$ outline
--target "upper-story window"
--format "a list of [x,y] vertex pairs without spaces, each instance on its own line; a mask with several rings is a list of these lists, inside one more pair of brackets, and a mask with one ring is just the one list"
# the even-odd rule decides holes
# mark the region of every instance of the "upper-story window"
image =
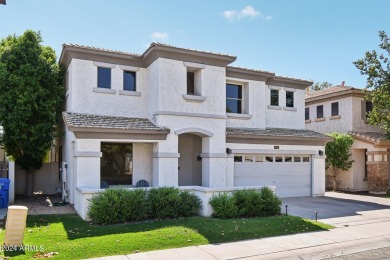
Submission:
[[335,116],[339,115],[339,103],[337,102],[333,102],[335,103],[331,103],[331,116]]
[[294,92],[288,91],[286,91],[286,107],[290,107],[293,108],[294,106]]
[[310,120],[310,112],[309,107],[306,107],[305,110],[305,120]]
[[279,106],[279,90],[271,89],[270,94],[270,105],[273,106]]
[[370,101],[366,101],[366,119],[368,119],[369,115],[368,117],[369,111],[370,113],[373,109],[373,103]]
[[136,72],[130,71],[123,71],[123,90],[130,91],[136,91]]
[[187,95],[195,95],[195,73],[193,72],[187,72]]
[[319,105],[318,107],[317,105],[317,118],[323,118],[323,105]]
[[230,83],[226,84],[226,112],[229,113],[237,113],[241,114],[242,112],[242,87],[241,85],[229,84]]
[[97,72],[98,80],[98,88],[103,88],[110,89],[111,87],[111,68],[99,67],[98,68],[98,74]]

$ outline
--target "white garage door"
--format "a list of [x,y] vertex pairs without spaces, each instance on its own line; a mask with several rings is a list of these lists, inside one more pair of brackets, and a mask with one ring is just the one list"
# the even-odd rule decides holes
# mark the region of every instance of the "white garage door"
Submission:
[[309,155],[235,155],[234,178],[234,186],[256,186],[269,185],[276,186],[276,192],[278,196],[282,198],[287,197],[292,197],[311,196],[311,164]]

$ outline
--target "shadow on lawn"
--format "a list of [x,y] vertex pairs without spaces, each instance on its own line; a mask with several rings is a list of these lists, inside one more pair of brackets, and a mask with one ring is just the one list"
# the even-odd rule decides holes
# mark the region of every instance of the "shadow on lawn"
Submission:
[[211,243],[219,243],[281,235],[314,231],[327,230],[327,227],[316,224],[297,217],[289,216],[282,216],[259,218],[237,219],[218,219],[202,217],[195,217],[179,219],[161,220],[155,220],[103,226],[93,225],[84,221],[77,214],[70,214],[66,215],[50,215],[28,216],[27,225],[28,228],[43,226],[54,223],[62,223],[66,231],[69,240],[73,240],[88,237],[104,236],[109,235],[129,233],[153,231],[169,227],[182,227],[191,229],[203,236]]

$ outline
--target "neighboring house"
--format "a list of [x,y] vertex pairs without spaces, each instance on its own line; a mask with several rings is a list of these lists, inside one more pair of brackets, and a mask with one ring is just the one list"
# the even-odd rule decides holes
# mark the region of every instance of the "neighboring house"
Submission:
[[[364,95],[361,89],[358,89],[341,85],[318,91],[306,93],[306,97],[305,120],[307,129],[324,133],[340,132],[341,133],[348,133],[353,137],[354,141],[351,150],[351,158],[354,162],[351,169],[345,172],[340,172],[339,177],[339,190],[360,191],[369,191],[372,193],[386,193],[389,187],[389,178],[390,170],[388,157],[390,146],[390,141],[385,139],[385,136],[379,126],[368,125],[367,114],[372,108],[372,103],[364,100]],[[327,187],[331,187],[331,179],[327,172]]]
[[139,181],[146,182],[152,187],[175,186],[194,191],[203,201],[203,215],[210,214],[208,199],[214,192],[227,191],[237,188],[268,185],[276,186],[276,192],[280,197],[319,196],[325,193],[324,145],[332,139],[319,133],[305,130],[304,113],[305,90],[313,82],[278,76],[270,72],[229,66],[237,57],[229,55],[179,48],[153,42],[142,55],[76,45],[64,44],[60,60],[66,69],[66,109],[63,114],[65,134],[62,141],[64,194],[83,218],[87,218],[88,199],[104,187],[135,187]]

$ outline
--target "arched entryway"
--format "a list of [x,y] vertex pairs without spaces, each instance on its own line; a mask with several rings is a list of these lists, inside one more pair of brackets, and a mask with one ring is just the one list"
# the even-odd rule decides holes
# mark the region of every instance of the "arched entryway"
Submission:
[[178,151],[180,155],[178,162],[178,186],[202,186],[202,161],[201,157],[202,149],[202,137],[194,134],[189,133],[185,133],[178,136]]
[[209,152],[210,139],[214,134],[202,128],[190,127],[174,131],[177,136],[178,134],[178,153],[180,154],[178,162],[178,186],[205,186],[204,184],[207,178],[203,176],[202,154],[200,154]]

